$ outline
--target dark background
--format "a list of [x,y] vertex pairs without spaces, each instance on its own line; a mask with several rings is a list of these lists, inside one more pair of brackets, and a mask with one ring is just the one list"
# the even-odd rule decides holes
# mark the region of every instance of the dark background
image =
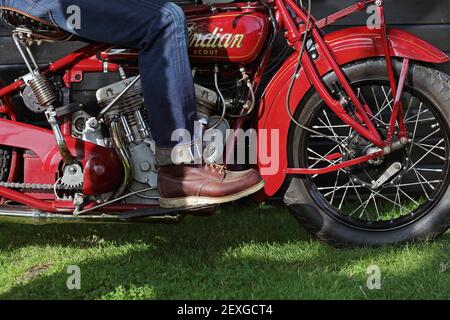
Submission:
[[[428,41],[450,55],[450,0],[385,0],[387,18],[387,22],[393,27],[404,29]],[[24,71],[21,59],[14,46],[10,34],[10,30],[0,24],[0,80],[7,82],[11,81]],[[83,45],[82,43],[74,42],[68,42],[69,43],[43,44],[35,49],[37,60],[41,63],[47,63],[61,57],[65,54]],[[321,18],[346,6],[356,3],[358,0],[313,0],[313,13],[317,18]],[[368,17],[368,13],[359,13],[341,21],[337,24],[329,29],[330,31],[347,26],[358,25],[365,24]],[[440,67],[450,74],[450,64]],[[184,1],[185,4],[190,1]]]

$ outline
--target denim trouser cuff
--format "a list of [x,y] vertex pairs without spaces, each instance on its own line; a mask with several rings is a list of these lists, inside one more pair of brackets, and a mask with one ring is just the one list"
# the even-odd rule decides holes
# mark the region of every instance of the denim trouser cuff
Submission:
[[156,163],[158,167],[167,166],[171,166],[185,164],[190,164],[201,163],[201,154],[194,151],[197,144],[201,146],[200,141],[195,141],[195,142],[183,144],[179,144],[174,147],[168,148],[156,147]]

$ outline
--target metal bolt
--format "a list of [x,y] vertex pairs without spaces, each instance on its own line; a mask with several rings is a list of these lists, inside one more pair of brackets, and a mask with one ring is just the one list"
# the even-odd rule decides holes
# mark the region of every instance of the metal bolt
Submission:
[[88,122],[89,126],[94,129],[96,129],[98,126],[98,122],[95,118],[89,121]]
[[78,173],[77,172],[77,169],[74,167],[69,167],[69,173],[74,174]]
[[409,141],[409,139],[405,137],[403,137],[400,139],[400,143],[403,145],[407,145]]
[[78,195],[78,196],[75,197],[74,201],[74,205],[75,205],[79,206],[83,204],[84,200],[84,198],[83,197]]
[[141,170],[146,172],[150,170],[151,168],[151,164],[148,162],[145,162],[141,163]]

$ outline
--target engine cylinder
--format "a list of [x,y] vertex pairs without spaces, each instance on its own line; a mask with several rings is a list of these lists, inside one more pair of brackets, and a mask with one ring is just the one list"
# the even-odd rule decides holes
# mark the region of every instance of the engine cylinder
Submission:
[[[149,136],[148,121],[148,112],[144,105],[142,87],[140,81],[139,81],[124,94],[108,112],[105,116],[108,121],[115,119],[120,119],[121,122],[129,143],[130,142],[141,141]],[[97,91],[97,99],[100,107],[105,107],[119,95],[135,78],[130,78],[101,89]]]

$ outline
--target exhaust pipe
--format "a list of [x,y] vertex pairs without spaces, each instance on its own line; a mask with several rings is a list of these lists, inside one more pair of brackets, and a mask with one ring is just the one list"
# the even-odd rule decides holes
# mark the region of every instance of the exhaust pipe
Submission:
[[17,206],[0,206],[0,222],[8,222],[24,224],[42,225],[53,224],[94,224],[117,223],[163,223],[167,224],[172,223],[179,223],[183,219],[184,215],[177,214],[145,217],[138,219],[129,219],[121,217],[117,215],[107,214],[98,214],[77,216],[66,214],[58,214],[43,212],[35,209]]

